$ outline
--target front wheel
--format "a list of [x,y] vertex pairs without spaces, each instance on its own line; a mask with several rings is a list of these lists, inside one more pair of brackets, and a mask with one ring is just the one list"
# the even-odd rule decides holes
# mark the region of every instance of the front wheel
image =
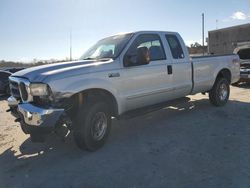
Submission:
[[8,96],[10,96],[10,87],[8,86],[6,86],[5,90],[5,94]]
[[40,143],[45,141],[45,134],[37,133],[30,133],[30,138],[32,142],[36,143]]
[[211,103],[216,106],[222,106],[226,104],[228,100],[230,93],[230,89],[229,82],[224,78],[218,78],[215,83],[212,89],[209,93],[209,98]]
[[104,145],[109,134],[111,127],[111,115],[108,106],[103,102],[97,102],[97,103],[86,105],[83,110],[81,110],[77,116],[74,129],[74,138],[76,143],[78,147],[82,149],[86,149],[90,151],[94,151],[98,149]]

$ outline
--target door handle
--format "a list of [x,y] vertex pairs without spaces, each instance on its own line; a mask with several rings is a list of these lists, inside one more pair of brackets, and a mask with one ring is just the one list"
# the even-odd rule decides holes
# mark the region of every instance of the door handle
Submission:
[[168,74],[173,74],[172,65],[168,65],[167,67],[168,71]]
[[118,73],[109,73],[108,77],[109,75],[109,78],[116,77],[120,77],[120,74]]

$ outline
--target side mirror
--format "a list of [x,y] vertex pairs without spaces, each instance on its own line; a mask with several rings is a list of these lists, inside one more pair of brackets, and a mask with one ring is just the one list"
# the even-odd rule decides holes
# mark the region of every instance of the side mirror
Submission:
[[150,60],[149,51],[147,47],[139,47],[135,50],[137,51],[133,54],[129,53],[125,55],[123,61],[124,67],[136,66],[149,64]]
[[126,54],[124,57],[123,61],[124,67],[127,67],[132,66],[133,62],[131,60],[131,55]]

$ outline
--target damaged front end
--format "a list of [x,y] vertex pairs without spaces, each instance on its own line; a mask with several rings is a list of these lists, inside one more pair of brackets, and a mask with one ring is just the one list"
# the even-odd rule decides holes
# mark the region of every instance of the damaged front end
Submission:
[[10,88],[12,96],[9,97],[7,101],[10,108],[6,111],[10,112],[16,118],[15,122],[20,122],[22,130],[26,134],[30,134],[31,138],[35,136],[40,138],[39,141],[44,141],[44,137],[48,134],[54,132],[59,133],[61,137],[65,137],[68,133],[72,124],[70,119],[63,108],[53,107],[53,105],[44,105],[36,104],[36,98],[31,95],[30,89],[30,84],[28,80],[10,77]]

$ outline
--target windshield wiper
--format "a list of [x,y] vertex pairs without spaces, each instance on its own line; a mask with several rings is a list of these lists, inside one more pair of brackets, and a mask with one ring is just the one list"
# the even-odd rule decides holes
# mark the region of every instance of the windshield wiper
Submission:
[[106,61],[114,58],[110,57],[103,57],[105,58],[100,58],[96,60]]
[[82,59],[84,60],[97,60],[97,58],[96,58],[87,57],[87,58]]
[[98,58],[93,58],[89,57],[87,58],[82,59],[85,60],[90,60],[103,61],[107,61],[114,58],[110,57]]

